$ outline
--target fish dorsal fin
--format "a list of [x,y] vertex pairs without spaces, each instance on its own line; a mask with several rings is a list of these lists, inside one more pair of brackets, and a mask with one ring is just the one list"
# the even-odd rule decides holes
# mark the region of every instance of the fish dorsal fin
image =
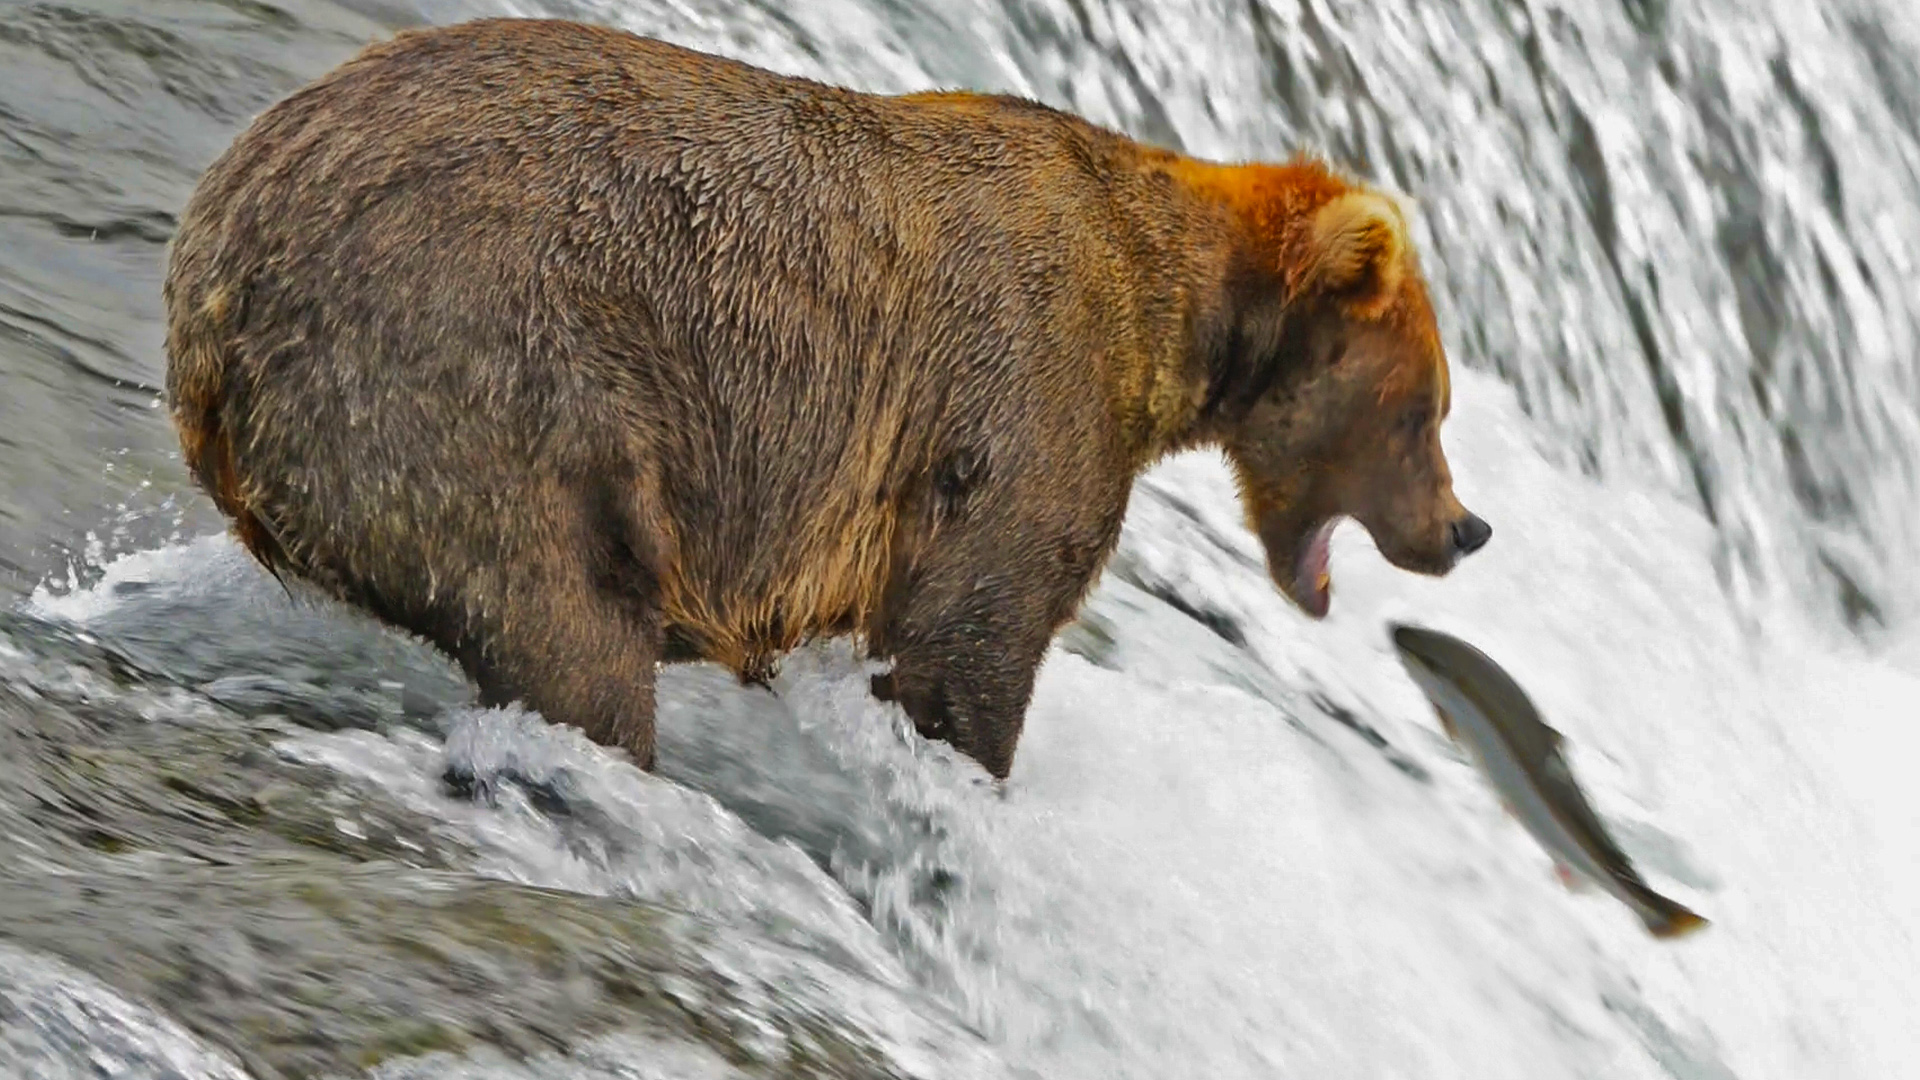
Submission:
[[1610,872],[1635,883],[1643,883],[1632,864],[1594,808],[1590,804],[1573,773],[1571,763],[1563,753],[1564,739],[1557,731],[1549,730],[1554,751],[1544,762],[1544,768],[1556,783],[1564,786],[1563,798],[1556,801],[1555,812],[1569,818],[1569,822],[1588,832],[1599,847],[1594,853]]
[[1555,800],[1556,812],[1569,818],[1571,823],[1590,833],[1600,848],[1595,853],[1608,871],[1639,884],[1639,876],[1611,833],[1590,803],[1573,771],[1564,734],[1544,721],[1535,719],[1535,729],[1547,749],[1539,765],[1553,782],[1563,787],[1562,798]]

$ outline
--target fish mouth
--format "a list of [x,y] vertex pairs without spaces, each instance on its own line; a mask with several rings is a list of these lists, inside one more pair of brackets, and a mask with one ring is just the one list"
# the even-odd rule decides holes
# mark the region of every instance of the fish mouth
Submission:
[[1402,652],[1417,657],[1422,655],[1421,646],[1424,642],[1423,633],[1419,628],[1403,623],[1394,622],[1388,624],[1390,635],[1396,647]]
[[1391,640],[1403,663],[1418,675],[1437,677],[1451,668],[1445,652],[1447,639],[1444,635],[1415,625],[1394,621],[1387,624]]
[[1426,691],[1425,679],[1433,676],[1433,664],[1426,650],[1421,647],[1426,643],[1421,629],[1402,623],[1390,622],[1387,628],[1394,648],[1402,664],[1421,686],[1422,690]]
[[1304,613],[1315,620],[1325,618],[1330,608],[1330,576],[1329,541],[1337,520],[1331,519],[1307,531],[1297,544],[1291,564],[1289,578],[1281,583],[1287,595]]

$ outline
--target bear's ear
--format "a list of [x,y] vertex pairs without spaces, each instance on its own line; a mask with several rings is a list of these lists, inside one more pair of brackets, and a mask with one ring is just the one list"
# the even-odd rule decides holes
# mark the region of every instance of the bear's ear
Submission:
[[1310,258],[1303,277],[1302,292],[1335,298],[1359,318],[1377,316],[1391,301],[1404,275],[1408,243],[1404,219],[1398,207],[1385,195],[1367,190],[1339,195],[1316,211],[1311,227]]

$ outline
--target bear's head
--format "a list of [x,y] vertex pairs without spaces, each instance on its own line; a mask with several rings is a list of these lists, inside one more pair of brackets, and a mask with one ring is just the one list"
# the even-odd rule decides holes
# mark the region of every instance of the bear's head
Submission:
[[1457,500],[1439,432],[1451,405],[1448,363],[1400,206],[1385,194],[1342,181],[1320,167],[1266,170],[1261,183],[1240,186],[1238,203],[1253,202],[1236,288],[1259,290],[1243,302],[1221,359],[1234,374],[1216,385],[1240,400],[1222,404],[1216,435],[1236,473],[1250,524],[1263,543],[1274,582],[1308,615],[1323,617],[1330,605],[1328,540],[1336,521],[1349,516],[1367,528],[1381,554],[1396,567],[1438,576],[1489,541],[1492,529]]

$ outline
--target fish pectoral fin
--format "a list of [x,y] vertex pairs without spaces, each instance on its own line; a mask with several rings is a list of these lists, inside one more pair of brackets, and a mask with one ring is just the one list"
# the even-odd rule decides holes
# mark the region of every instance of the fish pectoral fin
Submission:
[[1566,863],[1556,858],[1553,862],[1554,873],[1559,882],[1570,892],[1588,894],[1594,890],[1591,883]]

